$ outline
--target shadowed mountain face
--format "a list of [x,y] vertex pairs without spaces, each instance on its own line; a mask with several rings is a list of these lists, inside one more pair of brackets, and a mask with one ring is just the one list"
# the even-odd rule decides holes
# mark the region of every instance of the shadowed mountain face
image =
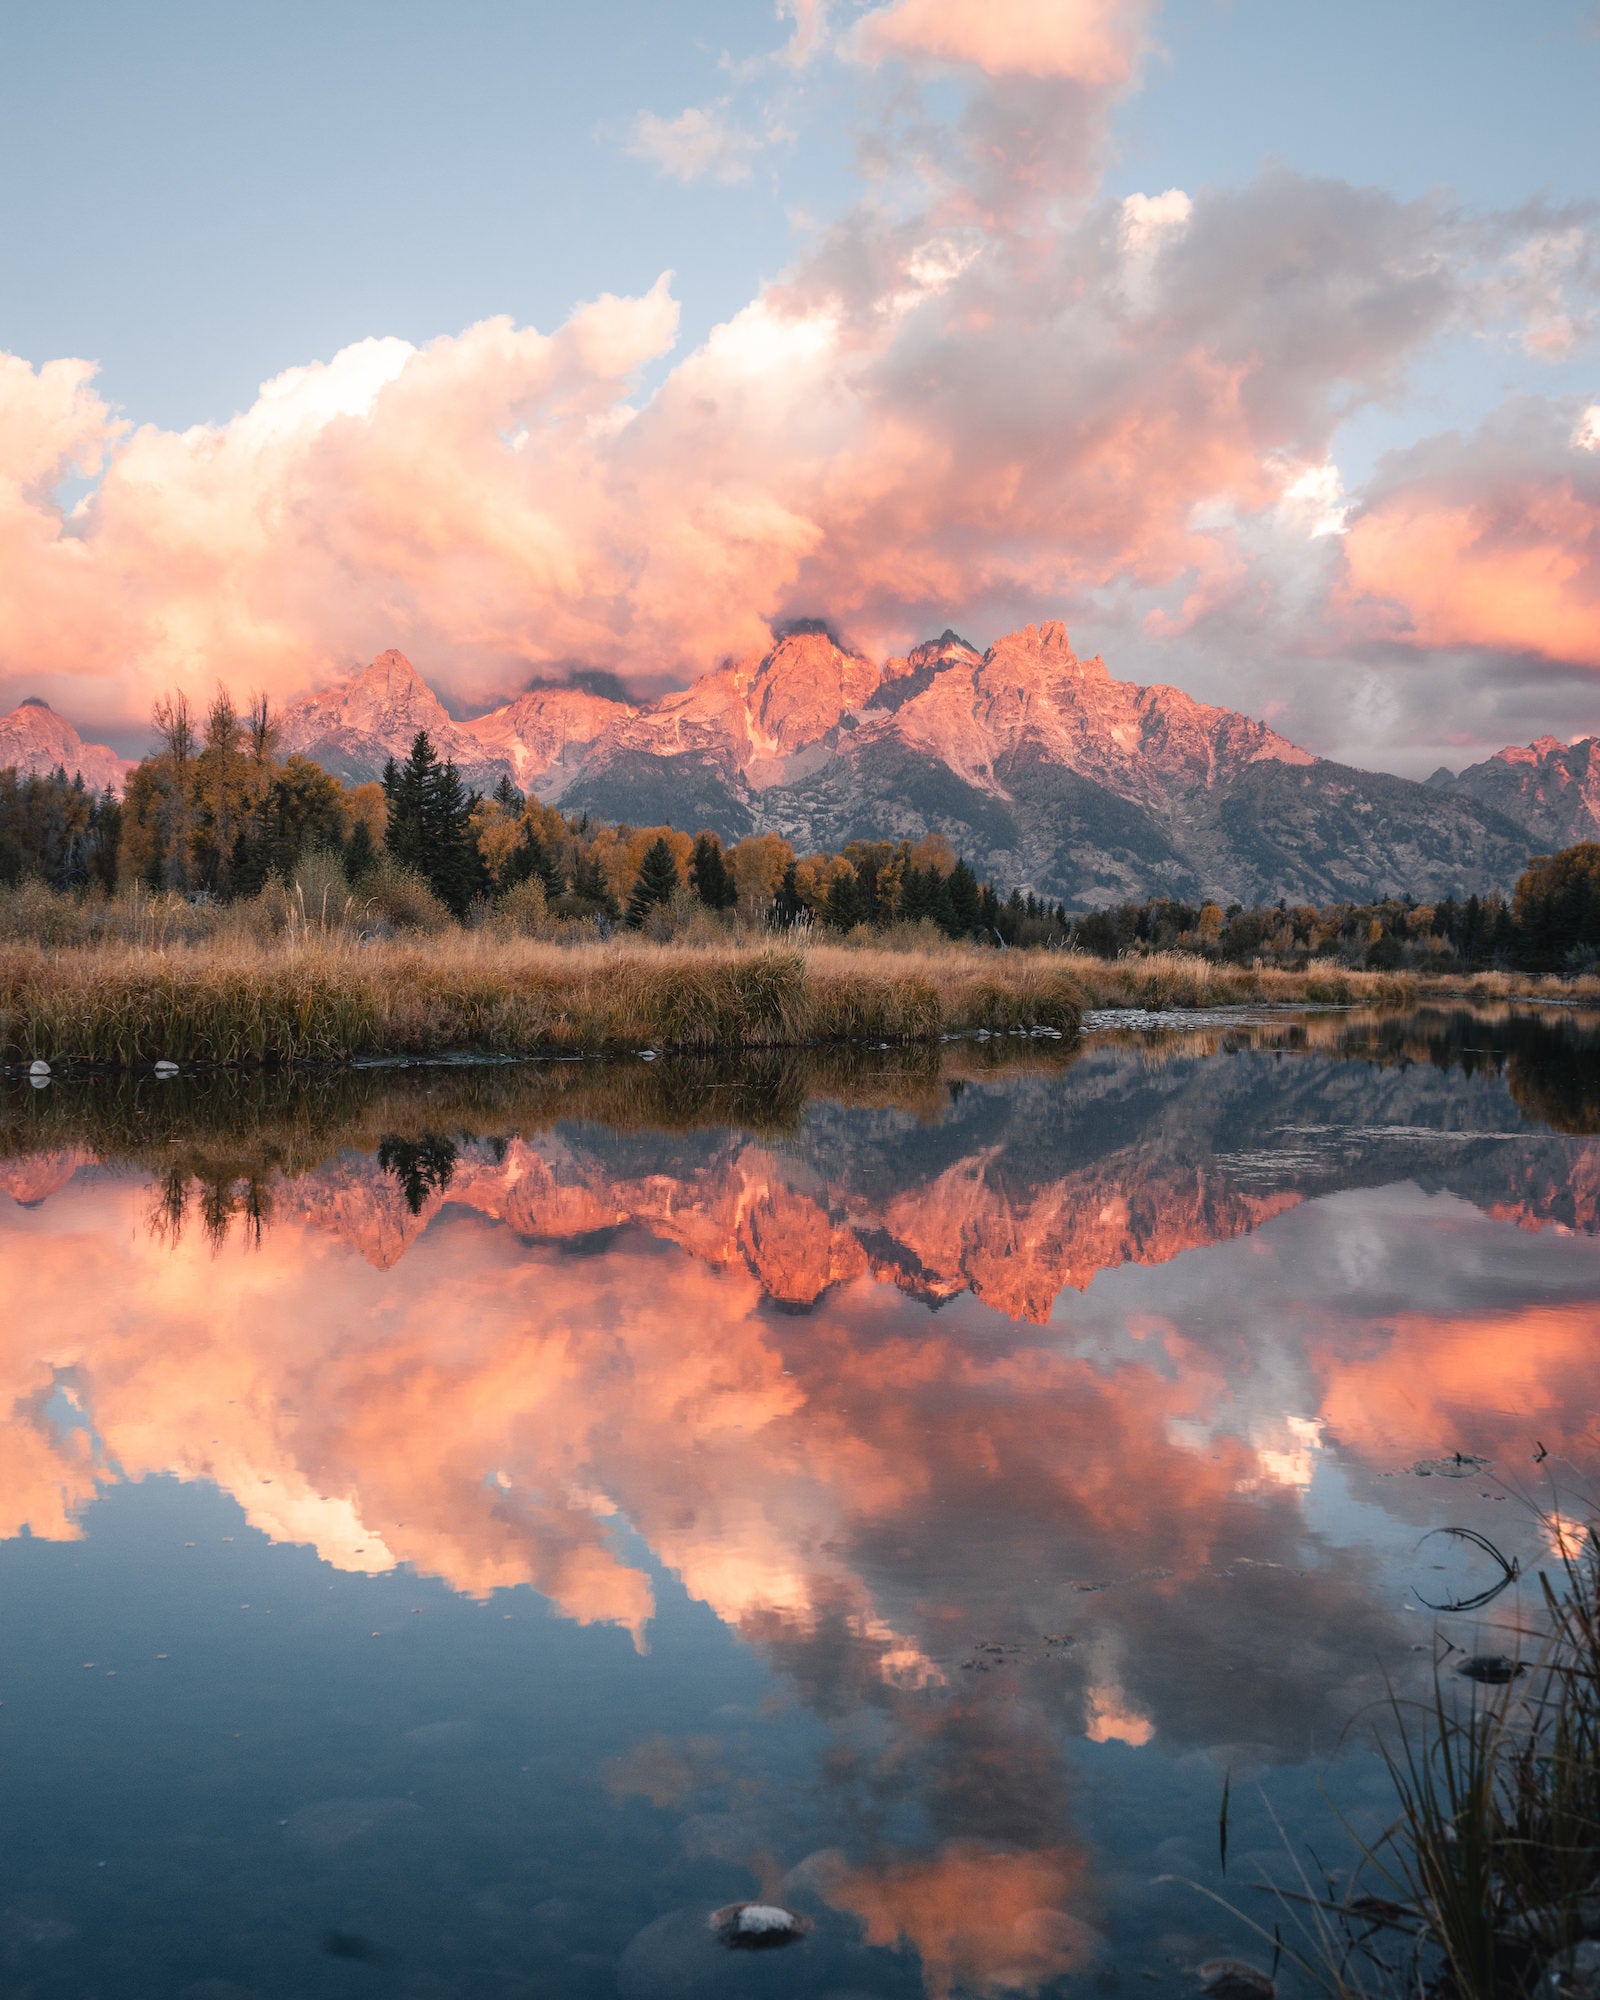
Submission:
[[[1059,623],[1008,634],[981,654],[952,631],[878,667],[814,629],[789,633],[761,658],[729,663],[683,691],[640,706],[577,686],[539,686],[479,719],[454,722],[404,656],[389,651],[349,683],[288,710],[280,740],[350,779],[372,778],[424,728],[475,784],[491,785],[502,773],[548,802],[631,823],[711,827],[729,839],[772,830],[807,848],[941,833],[990,875],[1081,906],[1158,894],[1249,902],[1479,891],[1512,885],[1547,814],[1517,787],[1424,786],[1319,760],[1247,716],[1198,703],[1179,690],[1113,681],[1101,659],[1079,660]],[[1595,798],[1566,814],[1596,820]]]
[[[1357,1816],[1374,1808],[1344,1730],[1369,1701],[1426,1677],[1430,1623],[1405,1607],[1466,1592],[1465,1556],[1417,1538],[1451,1521],[1537,1562],[1537,1525],[1498,1497],[1543,1444],[1564,1479],[1600,1401],[1600,1147],[1578,1078],[1594,1074],[1595,1022],[1509,1013],[1220,1021],[1190,1033],[1092,1034],[1059,1055],[972,1043],[756,1066],[550,1065],[6,1090],[0,1106],[0,1536],[12,1621],[4,1707],[32,1741],[121,1742],[144,1791],[104,1786],[95,1839],[116,1924],[166,1909],[205,1976],[241,1980],[225,1950],[237,1882],[250,1881],[259,1990],[297,1990],[276,1956],[298,1925],[375,1939],[442,1983],[465,1956],[578,1995],[725,1991],[723,1961],[698,1959],[707,1910],[757,1892],[804,1907],[816,1929],[774,1992],[1042,1993],[1106,1956],[1133,1973],[1249,1948],[1162,1877],[1214,1880],[1219,1770],[1260,1773],[1279,1812],[1311,1811],[1324,1757],[1344,1744],[1332,1789]],[[41,1757],[12,1764],[37,1840],[18,1881],[30,1922],[81,1926],[59,1962],[88,1991],[98,1936],[64,1892],[58,1782]],[[209,1828],[171,1883],[131,1861],[148,1840],[149,1792]],[[100,1546],[140,1587],[126,1613],[96,1566]],[[1458,1452],[1494,1463],[1469,1480],[1412,1472]],[[1241,1806],[1233,1863],[1276,1837]],[[174,1726],[224,1760],[160,1749]],[[1445,1622],[1476,1649],[1495,1631]]]

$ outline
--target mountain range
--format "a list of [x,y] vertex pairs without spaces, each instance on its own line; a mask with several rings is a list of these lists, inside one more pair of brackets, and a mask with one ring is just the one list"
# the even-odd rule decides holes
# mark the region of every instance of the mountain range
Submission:
[[[545,801],[610,820],[714,829],[726,839],[774,831],[803,851],[861,839],[941,835],[1001,885],[1019,884],[1078,908],[1156,895],[1238,902],[1363,900],[1393,892],[1426,898],[1510,888],[1531,854],[1600,835],[1600,743],[1547,738],[1423,783],[1319,759],[1258,721],[1169,688],[1115,681],[1100,658],[1079,659],[1060,623],[1006,634],[982,653],[951,631],[879,666],[813,626],[785,632],[764,655],[727,663],[687,688],[641,704],[584,684],[542,682],[477,718],[454,719],[403,653],[388,650],[348,681],[291,706],[279,718],[279,748],[307,755],[348,781],[371,780],[423,730],[472,784],[489,787],[502,775]],[[79,742],[70,724],[38,704],[0,720],[0,766],[83,768],[86,782],[109,783],[115,753]]]

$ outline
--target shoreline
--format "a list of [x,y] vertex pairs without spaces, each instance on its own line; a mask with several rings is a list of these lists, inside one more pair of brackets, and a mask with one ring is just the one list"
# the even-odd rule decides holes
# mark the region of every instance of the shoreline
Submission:
[[619,939],[571,945],[474,933],[368,941],[315,931],[261,944],[230,940],[174,946],[0,944],[0,1071],[14,1075],[41,1060],[56,1074],[151,1070],[158,1061],[194,1069],[415,1061],[456,1062],[799,1049],[853,1044],[935,1044],[953,1034],[1074,1036],[1088,1013],[1486,1005],[1600,1006],[1600,979],[1361,971],[1323,962],[1295,970],[1233,967],[1178,952],[1107,961],[1080,954],[962,947],[926,950],[768,939],[706,946]]

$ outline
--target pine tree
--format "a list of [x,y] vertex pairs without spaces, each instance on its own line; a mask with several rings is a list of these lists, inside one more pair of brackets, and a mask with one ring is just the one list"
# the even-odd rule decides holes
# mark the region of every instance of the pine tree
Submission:
[[539,880],[550,898],[561,892],[561,877],[555,861],[547,849],[537,829],[531,822],[524,822],[522,833],[502,872],[500,885],[502,889],[533,879]]
[[958,937],[974,934],[981,926],[981,906],[979,886],[972,870],[964,860],[958,861],[947,880],[946,885],[950,914],[946,926],[951,935]]
[[664,837],[659,837],[646,851],[628,903],[625,921],[630,928],[641,928],[650,909],[668,904],[680,885],[677,863]]
[[462,784],[452,761],[441,764],[425,731],[418,733],[405,763],[397,766],[391,758],[382,778],[388,812],[385,844],[396,860],[424,877],[432,890],[459,918],[464,916],[473,898],[485,887],[484,869],[470,822],[478,798]]
[[473,813],[480,802],[479,795],[469,790],[460,778],[452,761],[447,761],[436,772],[428,801],[427,826],[430,860],[426,870],[431,888],[458,918],[464,918],[474,898],[488,887],[486,873],[471,821]]
[[773,902],[771,921],[778,927],[789,928],[801,922],[807,915],[806,906],[798,891],[796,864],[792,859],[786,866]]
[[713,911],[729,908],[737,901],[737,892],[728,872],[719,838],[713,832],[703,831],[696,837],[690,871],[690,882],[701,902]]
[[376,849],[368,823],[364,817],[356,820],[344,845],[341,857],[343,869],[348,883],[354,887],[371,868],[376,856]]
[[829,886],[824,911],[828,923],[835,928],[847,932],[866,919],[866,906],[859,881],[853,870],[846,869],[836,876]]
[[619,908],[597,856],[592,851],[580,857],[574,870],[572,882],[572,895],[614,920],[619,915]]

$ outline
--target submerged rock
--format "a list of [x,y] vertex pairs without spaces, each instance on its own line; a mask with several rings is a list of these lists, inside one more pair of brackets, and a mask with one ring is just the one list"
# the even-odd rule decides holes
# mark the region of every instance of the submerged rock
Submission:
[[751,1902],[726,1905],[711,1914],[709,1926],[722,1943],[733,1949],[769,1949],[797,1942],[811,1930],[811,1919],[781,1905]]
[[1535,2000],[1600,2000],[1600,1941],[1586,1940],[1558,1954],[1546,1963],[1535,1990]]
[[1457,1674],[1472,1681],[1492,1685],[1507,1685],[1526,1670],[1523,1664],[1507,1656],[1495,1654],[1474,1655],[1456,1668]]
[[1418,1477],[1470,1478],[1491,1467],[1492,1461],[1485,1457],[1457,1452],[1447,1457],[1415,1461],[1410,1469]]
[[1270,1976],[1247,1962],[1229,1959],[1207,1961],[1198,1968],[1198,1975],[1202,1991],[1212,2000],[1275,2000],[1276,1992],[1275,1982]]

